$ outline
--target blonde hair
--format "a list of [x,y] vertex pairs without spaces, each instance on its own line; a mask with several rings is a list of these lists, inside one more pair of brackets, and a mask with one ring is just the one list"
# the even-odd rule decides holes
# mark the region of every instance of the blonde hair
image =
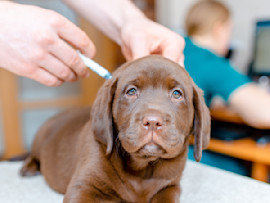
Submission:
[[185,29],[188,36],[200,35],[201,34],[206,34],[212,31],[213,27],[216,23],[223,23],[230,19],[230,12],[228,8],[222,3],[218,1],[214,0],[200,0],[191,7],[187,14],[185,21]]

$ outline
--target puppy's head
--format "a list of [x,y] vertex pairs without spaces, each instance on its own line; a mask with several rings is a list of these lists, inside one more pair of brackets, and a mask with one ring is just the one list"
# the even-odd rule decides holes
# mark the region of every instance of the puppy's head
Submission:
[[200,160],[202,151],[208,144],[210,136],[210,117],[202,95],[202,91],[197,87],[184,69],[175,63],[162,57],[156,56],[148,56],[138,60],[125,64],[114,73],[112,79],[105,82],[99,92],[92,109],[92,128],[95,135],[96,139],[107,146],[107,153],[111,152],[117,138],[124,150],[132,156],[141,159],[154,160],[160,158],[174,158],[186,149],[189,134],[194,134],[195,140],[195,147],[194,154],[196,161]]

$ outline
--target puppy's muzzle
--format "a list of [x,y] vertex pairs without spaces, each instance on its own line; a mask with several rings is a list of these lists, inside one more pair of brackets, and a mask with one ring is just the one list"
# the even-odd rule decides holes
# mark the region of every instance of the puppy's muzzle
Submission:
[[151,142],[155,143],[156,142],[158,138],[163,132],[164,127],[163,122],[163,118],[159,115],[154,114],[150,114],[144,116],[141,121],[142,134],[147,141],[148,142],[146,143]]
[[159,143],[158,139],[159,140],[163,130],[164,126],[163,118],[159,115],[155,115],[150,114],[152,115],[146,115],[142,118],[141,122],[142,134],[145,140],[145,144],[143,146],[139,151],[140,151],[140,153],[147,155],[159,155],[164,153],[165,151]]

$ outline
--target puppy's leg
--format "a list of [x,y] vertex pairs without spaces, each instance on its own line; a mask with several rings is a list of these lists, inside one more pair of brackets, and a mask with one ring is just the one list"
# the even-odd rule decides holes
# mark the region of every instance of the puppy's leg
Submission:
[[98,187],[103,183],[101,182],[95,186],[92,182],[93,180],[97,178],[90,175],[82,174],[85,172],[78,170],[77,170],[73,176],[65,194],[63,203],[112,203],[116,203],[123,202],[112,189],[105,187]]
[[180,186],[178,185],[172,185],[174,186],[169,186],[165,188],[160,191],[152,198],[151,203],[165,203],[163,202],[170,203],[180,203]]
[[75,188],[71,191],[69,191],[65,194],[63,203],[101,203],[117,203],[122,202],[120,199],[116,200],[115,199],[111,199],[108,197],[104,197],[104,198],[98,194],[92,191],[76,189]]
[[89,203],[87,202],[92,203],[118,203],[122,201],[106,200],[102,199],[85,193],[83,196],[81,193],[80,197],[73,197],[75,198],[66,197],[65,195],[63,203]]
[[40,173],[40,165],[39,161],[38,161],[30,155],[26,158],[26,159],[23,166],[20,171],[20,174],[23,176],[32,176],[39,175]]

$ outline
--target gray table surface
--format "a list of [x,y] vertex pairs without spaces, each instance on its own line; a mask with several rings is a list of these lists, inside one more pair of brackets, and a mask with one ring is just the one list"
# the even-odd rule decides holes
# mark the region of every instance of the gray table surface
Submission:
[[[245,177],[234,174],[229,172],[214,168],[198,163],[188,161],[181,182],[182,188],[181,203],[259,203],[270,203],[270,185]],[[0,162],[0,202],[11,203],[61,203],[64,197],[50,189],[42,176],[38,176],[27,178],[23,178],[18,175],[19,168],[21,167],[22,162]]]

